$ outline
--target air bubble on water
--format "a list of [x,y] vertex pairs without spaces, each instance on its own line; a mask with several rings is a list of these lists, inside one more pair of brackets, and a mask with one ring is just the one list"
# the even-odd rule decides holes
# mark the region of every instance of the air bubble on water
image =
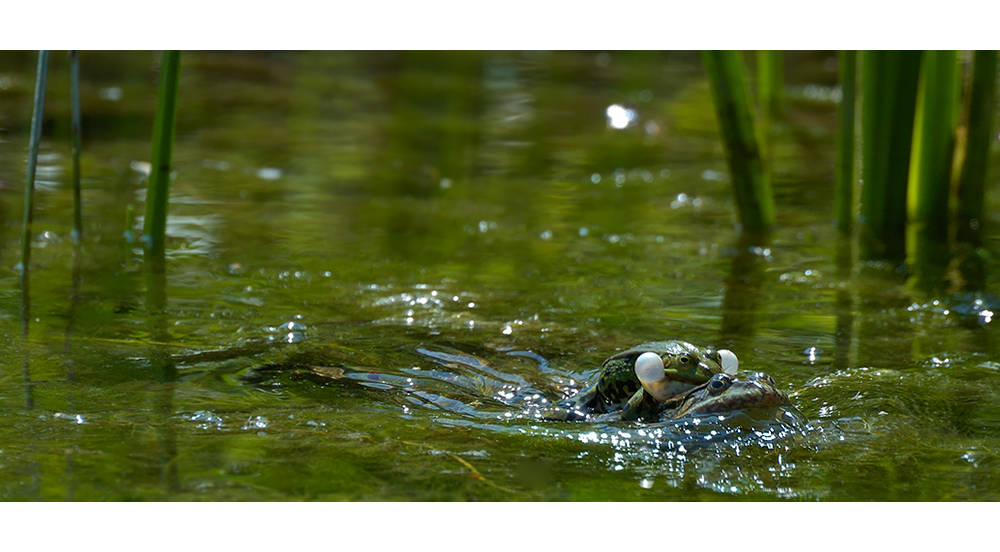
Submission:
[[208,429],[212,428],[221,429],[223,425],[223,418],[210,411],[199,410],[192,413],[188,418],[189,420],[197,422],[197,427],[204,429]]
[[[270,336],[271,339],[280,339],[288,343],[298,343],[304,341],[306,337],[305,335],[306,327],[304,324],[293,320],[274,326],[267,326],[266,331],[273,334],[280,334],[280,336]],[[296,315],[294,319],[301,319],[303,315]]]
[[256,416],[249,417],[241,429],[246,430],[262,430],[268,428],[268,422],[267,418],[263,416],[258,415]]

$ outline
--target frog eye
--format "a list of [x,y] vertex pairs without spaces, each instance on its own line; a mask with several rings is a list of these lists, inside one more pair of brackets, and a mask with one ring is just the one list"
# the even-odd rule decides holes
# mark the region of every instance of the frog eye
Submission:
[[738,358],[733,352],[725,349],[719,349],[716,353],[720,365],[723,371],[724,372],[731,375],[736,375],[738,368]]
[[683,367],[691,365],[695,362],[693,358],[690,354],[682,354],[677,357],[677,362],[679,366]]
[[707,384],[709,392],[714,395],[720,393],[731,386],[733,381],[731,378],[724,374],[718,374],[711,379]]

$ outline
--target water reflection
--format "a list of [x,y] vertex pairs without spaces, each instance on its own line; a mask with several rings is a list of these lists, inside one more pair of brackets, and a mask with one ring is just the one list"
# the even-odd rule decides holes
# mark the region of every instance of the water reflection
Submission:
[[178,451],[176,428],[172,422],[175,412],[174,405],[175,383],[178,377],[178,370],[168,345],[172,340],[168,327],[167,302],[167,280],[165,266],[164,251],[160,249],[159,254],[146,252],[146,283],[147,287],[146,308],[149,340],[148,351],[148,359],[153,381],[156,389],[153,409],[156,423],[155,427],[161,482],[166,492],[173,493],[180,489],[180,477],[177,459]]
[[734,350],[739,356],[744,351],[752,351],[754,333],[760,308],[759,299],[764,279],[766,263],[771,260],[769,245],[771,239],[767,235],[744,232],[740,235],[727,279],[722,307],[722,319],[720,335],[720,347]]
[[389,197],[428,197],[439,191],[441,179],[464,180],[470,176],[476,156],[477,138],[474,129],[478,114],[482,112],[482,81],[467,76],[483,74],[483,54],[475,52],[455,53],[431,52],[403,52],[385,55],[381,91],[385,100],[390,122],[385,126],[379,158],[372,166],[376,168],[372,181],[379,191]]
[[836,274],[838,283],[835,302],[836,322],[836,327],[834,335],[834,365],[841,368],[851,365],[851,351],[854,335],[855,309],[854,295],[851,286],[853,267],[853,244],[851,238],[838,233],[835,252]]
[[[822,75],[798,79],[815,83],[809,106],[790,105],[789,133],[775,135],[776,193],[782,222],[771,241],[740,242],[698,55],[666,53],[533,53],[483,54],[348,54],[191,53],[179,122],[169,287],[144,281],[140,251],[121,239],[125,207],[141,199],[146,159],[151,115],[151,55],[83,53],[86,233],[78,279],[70,257],[66,163],[68,104],[52,98],[54,129],[45,144],[53,187],[39,216],[38,260],[32,282],[31,334],[0,379],[0,404],[15,423],[2,427],[4,498],[149,499],[508,499],[473,474],[514,489],[522,499],[708,499],[731,496],[847,499],[995,498],[997,421],[996,294],[987,275],[996,268],[989,235],[975,252],[957,251],[946,292],[923,292],[877,264],[841,265],[828,224],[833,94]],[[767,369],[811,421],[803,433],[777,422],[738,429],[718,420],[651,426],[544,422],[531,413],[591,383],[603,357],[636,343],[662,337],[732,348],[747,365]],[[7,52],[0,150],[0,218],[18,198],[29,84],[30,56]],[[6,282],[8,335],[18,336],[17,281]],[[632,125],[608,129],[608,105],[642,112]],[[16,255],[15,223],[0,238],[8,262]]]

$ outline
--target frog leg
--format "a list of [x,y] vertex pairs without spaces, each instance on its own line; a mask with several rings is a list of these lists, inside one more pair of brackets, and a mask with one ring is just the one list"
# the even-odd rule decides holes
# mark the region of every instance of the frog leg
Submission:
[[634,421],[649,420],[655,418],[659,412],[661,405],[653,396],[644,389],[641,388],[634,393],[624,406],[621,416],[621,421]]
[[578,421],[587,419],[588,415],[599,411],[603,412],[602,404],[596,384],[585,388],[575,395],[558,403],[558,409],[564,411],[564,414],[560,414],[560,419],[564,421]]

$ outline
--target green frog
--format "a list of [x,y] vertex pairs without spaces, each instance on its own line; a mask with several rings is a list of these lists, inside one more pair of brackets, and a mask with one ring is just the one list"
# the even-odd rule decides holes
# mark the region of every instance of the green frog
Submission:
[[[562,402],[557,410],[545,413],[547,418],[555,419],[578,420],[623,409],[651,408],[654,403],[661,403],[679,394],[706,383],[716,374],[735,374],[738,368],[738,360],[735,354],[725,349],[716,350],[702,349],[687,342],[672,340],[646,343],[614,355],[605,360],[597,382]],[[638,416],[629,411],[628,418]]]
[[778,407],[791,405],[788,396],[777,388],[772,377],[764,372],[754,372],[741,381],[731,374],[723,373],[715,374],[705,383],[664,401],[658,401],[649,394],[636,394],[620,412],[597,418],[603,421],[668,421],[703,414],[711,414],[738,411],[746,412],[772,410]]

